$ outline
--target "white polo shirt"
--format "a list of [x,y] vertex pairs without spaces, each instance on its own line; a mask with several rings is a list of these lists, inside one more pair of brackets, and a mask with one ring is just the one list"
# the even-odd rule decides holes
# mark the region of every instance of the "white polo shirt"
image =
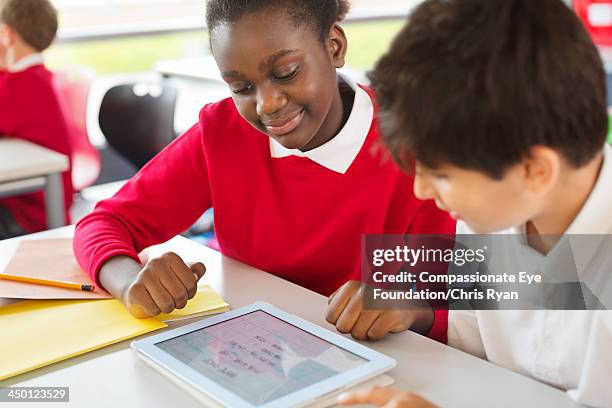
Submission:
[[[564,311],[542,310],[457,311],[452,309],[449,313],[448,340],[449,345],[497,364],[567,391],[570,397],[580,403],[597,407],[612,407],[612,311]],[[606,145],[604,149],[604,161],[596,184],[585,204],[565,234],[612,234],[612,146]],[[601,269],[601,260],[606,259],[609,264],[611,255],[590,247],[588,259],[595,267],[599,276],[592,276],[588,278],[593,283],[600,279],[608,280],[612,274],[612,263]],[[464,223],[460,222],[457,227],[457,234],[472,233]],[[522,233],[522,226],[501,233]],[[541,255],[543,261],[547,261],[547,256]]]

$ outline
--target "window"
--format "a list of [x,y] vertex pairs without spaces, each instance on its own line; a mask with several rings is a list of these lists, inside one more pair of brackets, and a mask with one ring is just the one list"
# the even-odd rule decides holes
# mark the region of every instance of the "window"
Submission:
[[[92,67],[98,74],[126,73],[151,70],[155,61],[203,55],[208,53],[208,44],[204,26],[205,0],[52,0],[60,12],[60,30],[58,42],[47,53],[48,65],[54,69],[62,69],[77,65]],[[405,14],[421,0],[353,0],[350,18],[344,25],[350,42],[348,64],[366,70],[383,53],[393,37],[403,25]]]

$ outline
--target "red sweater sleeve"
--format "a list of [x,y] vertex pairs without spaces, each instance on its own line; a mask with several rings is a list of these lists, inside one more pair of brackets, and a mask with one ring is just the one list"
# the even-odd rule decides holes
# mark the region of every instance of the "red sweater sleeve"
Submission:
[[[440,210],[436,207],[434,201],[429,200],[424,202],[422,206],[415,215],[410,227],[409,234],[440,234],[454,236],[456,229],[456,223],[447,213]],[[442,309],[438,308],[434,310],[434,322],[432,327],[426,335],[432,339],[447,344],[448,314],[448,309]]]
[[448,339],[447,335],[448,325],[448,314],[449,314],[447,309],[438,309],[434,311],[434,321],[431,329],[426,335],[427,337],[447,345]]
[[110,258],[119,255],[127,255],[138,261],[138,253],[147,247],[161,243],[186,230],[204,211],[212,206],[212,202],[201,127],[198,123],[172,143],[136,174],[114,197],[100,202],[93,212],[77,223],[74,240],[74,252],[79,263],[99,286],[98,273],[103,263]]

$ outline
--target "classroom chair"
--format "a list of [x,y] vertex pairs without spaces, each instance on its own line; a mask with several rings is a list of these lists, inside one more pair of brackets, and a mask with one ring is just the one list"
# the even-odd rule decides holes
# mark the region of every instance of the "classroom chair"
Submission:
[[109,89],[104,96],[101,103],[99,115],[100,128],[110,146],[138,168],[142,167],[173,140],[176,136],[174,128],[174,119],[177,96],[177,91],[174,87],[163,81],[120,84]]
[[80,69],[54,72],[54,82],[66,109],[67,119],[70,129],[70,142],[73,150],[72,159],[72,177],[73,187],[77,193],[94,183],[100,174],[101,166],[101,160],[99,152],[93,147],[89,139],[86,123],[87,102],[90,88],[95,75],[92,70]]

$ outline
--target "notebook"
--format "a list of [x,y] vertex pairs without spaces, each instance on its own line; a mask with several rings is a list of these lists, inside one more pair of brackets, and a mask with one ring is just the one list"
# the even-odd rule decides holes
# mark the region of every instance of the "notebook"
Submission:
[[194,298],[190,300],[185,308],[169,314],[149,319],[135,319],[119,301],[114,299],[92,300],[29,300],[0,308],[0,326],[2,330],[0,337],[0,380],[14,376],[97,349],[168,326],[165,322],[216,313],[228,310],[228,305],[211,287],[202,285]]
[[[23,240],[19,244],[13,256],[2,273],[13,275],[83,284],[93,284],[90,278],[79,266],[73,254],[72,245],[72,239]],[[22,282],[17,282],[0,279],[0,297],[5,298],[40,299],[94,299],[113,298],[109,293],[97,287],[94,292],[82,291]]]

